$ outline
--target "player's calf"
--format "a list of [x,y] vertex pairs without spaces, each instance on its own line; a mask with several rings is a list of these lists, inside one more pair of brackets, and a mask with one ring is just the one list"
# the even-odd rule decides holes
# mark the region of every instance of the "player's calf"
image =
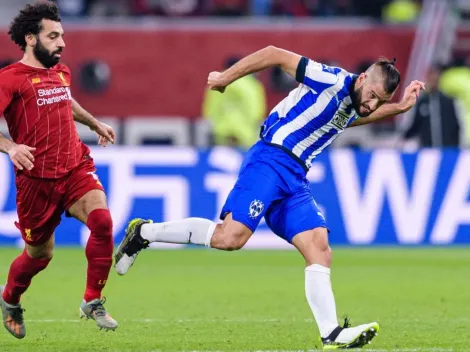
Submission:
[[211,247],[216,249],[230,251],[238,250],[244,247],[248,240],[251,236],[251,232],[248,228],[248,231],[244,231],[243,229],[232,230],[232,229],[229,230],[221,228],[217,228],[212,238]]
[[242,248],[251,236],[252,232],[249,228],[239,222],[232,220],[230,213],[225,219],[223,224],[217,224],[210,220],[201,218],[190,218],[182,220],[160,223],[154,223],[150,220],[134,219],[130,222],[126,230],[126,234],[123,240],[120,244],[115,254],[115,266],[116,270],[119,275],[124,275],[134,263],[139,253],[144,249],[148,247],[150,243],[158,242],[163,243],[188,244],[188,243],[206,246],[222,250],[236,250]]
[[241,249],[247,242],[251,236],[253,232],[245,225],[239,222],[232,219],[232,214],[228,214],[223,223],[217,226],[211,239],[210,246],[217,249],[221,250],[232,251]]
[[85,251],[88,262],[86,291],[84,297],[85,302],[89,302],[96,299],[100,299],[102,291],[106,283],[112,265],[113,239],[112,233],[113,223],[109,210],[105,209],[95,209],[88,216],[87,225],[91,232]]
[[53,247],[53,236],[49,236],[49,240],[39,245],[34,246],[30,244],[26,244],[25,250],[13,261],[10,267],[6,286],[0,288],[1,295],[0,299],[0,303],[2,311],[4,327],[16,338],[24,338],[26,331],[23,316],[23,310],[19,302],[23,293],[27,290],[31,283],[32,278],[47,267],[52,257]]
[[160,223],[153,223],[153,221],[136,218],[131,221],[126,230],[126,235],[118,247],[115,256],[115,266],[116,270],[119,275],[124,275],[134,263],[137,257],[142,250],[148,247],[150,243],[158,242],[163,243],[186,244],[190,243],[195,244],[209,246],[215,229],[218,225],[209,220],[200,218],[190,218],[182,220]]
[[320,334],[322,338],[328,337],[338,326],[335,301],[330,278],[331,252],[328,244],[327,231],[324,227],[319,227],[314,229],[302,232],[293,237],[292,243],[301,253],[305,259],[306,263],[305,274],[305,294],[309,305],[315,318]]
[[18,304],[22,295],[29,287],[34,276],[35,276],[47,267],[51,259],[47,257],[45,258],[33,258],[24,250],[21,255],[16,258],[11,264],[6,285],[3,294],[3,299],[10,304],[14,305]]
[[323,227],[320,227],[315,229],[298,234],[293,238],[292,243],[299,251],[303,256],[306,262],[307,267],[314,264],[318,264],[328,268],[331,267],[332,257],[332,252],[329,246],[327,229]]

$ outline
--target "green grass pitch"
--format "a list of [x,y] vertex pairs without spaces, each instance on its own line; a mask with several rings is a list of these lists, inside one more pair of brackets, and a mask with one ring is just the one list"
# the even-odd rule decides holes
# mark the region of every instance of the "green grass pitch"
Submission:
[[[244,251],[228,253],[201,249],[147,251],[141,254],[136,263],[125,277],[119,277],[113,270],[104,293],[108,300],[105,306],[120,325],[116,332],[98,331],[93,321],[78,320],[78,310],[85,284],[86,260],[82,249],[57,248],[55,256],[48,268],[33,280],[32,285],[23,298],[28,335],[22,340],[17,340],[0,328],[0,352],[21,351],[238,351],[285,351],[314,350],[319,348],[318,333],[304,295],[304,261],[296,251]],[[366,349],[377,351],[464,351],[470,343],[470,256],[467,248],[339,248],[334,250],[332,278],[339,319],[346,313],[351,319],[353,325],[377,320],[381,326],[380,334]],[[4,282],[10,262],[19,253],[19,249],[0,249],[0,282]]]

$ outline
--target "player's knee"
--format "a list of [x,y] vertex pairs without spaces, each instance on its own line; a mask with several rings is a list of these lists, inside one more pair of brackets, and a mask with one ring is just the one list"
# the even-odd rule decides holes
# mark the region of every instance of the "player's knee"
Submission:
[[312,242],[313,245],[317,251],[324,253],[329,253],[331,256],[331,250],[329,246],[327,229],[323,228],[318,228],[313,231]]
[[91,232],[98,236],[103,237],[107,237],[112,238],[113,223],[111,215],[108,209],[96,209],[89,214],[87,221],[87,225]]
[[54,245],[48,242],[44,244],[37,246],[26,245],[25,248],[26,252],[31,258],[38,259],[46,260],[50,261],[53,257],[54,251]]
[[38,252],[32,252],[27,251],[28,254],[31,258],[45,260],[50,261],[53,257],[53,250],[46,250],[48,251]]
[[324,228],[319,228],[314,230],[312,241],[316,251],[320,256],[322,261],[326,266],[330,267],[332,260],[332,251],[329,245],[328,236],[328,231]]
[[295,236],[292,242],[305,258],[307,266],[314,264],[320,264],[329,267],[331,266],[332,256],[332,252],[328,242],[328,233],[326,228],[317,228],[312,230],[304,232]]

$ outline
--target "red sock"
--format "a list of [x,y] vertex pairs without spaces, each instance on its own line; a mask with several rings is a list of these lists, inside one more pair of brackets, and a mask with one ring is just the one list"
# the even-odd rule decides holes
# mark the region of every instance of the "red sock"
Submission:
[[12,263],[9,271],[7,283],[2,296],[5,302],[12,304],[18,304],[21,296],[27,289],[30,286],[32,278],[41,271],[45,269],[49,263],[51,259],[36,259],[29,256],[25,249]]
[[106,209],[96,209],[89,214],[87,221],[87,225],[91,232],[91,234],[88,240],[85,251],[88,262],[86,289],[84,299],[87,303],[92,300],[101,298],[101,292],[105,285],[112,265],[113,243],[112,229],[113,225],[110,212]]

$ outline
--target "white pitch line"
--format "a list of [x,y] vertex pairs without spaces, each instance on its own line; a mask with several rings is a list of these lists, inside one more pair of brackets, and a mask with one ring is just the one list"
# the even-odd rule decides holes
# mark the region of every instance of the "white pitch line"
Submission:
[[[170,319],[148,318],[141,318],[139,319],[122,319],[123,322],[146,323],[314,323],[313,319],[289,319],[267,318],[257,319],[243,318],[221,319],[213,318],[190,318]],[[82,320],[78,319],[32,319],[25,321],[33,323],[76,323]],[[466,323],[470,322],[470,318],[462,317],[458,318],[442,319],[441,321],[448,321],[454,323]],[[412,319],[392,319],[396,323],[415,323],[420,322],[423,320],[418,318]]]
[[[249,319],[245,318],[235,319],[171,319],[163,319],[146,318],[142,319],[126,319],[120,320],[124,322],[147,323],[195,323],[199,322],[204,323],[204,322],[211,323],[274,323],[292,323],[299,322],[312,323],[314,319],[303,319],[283,320],[272,318],[274,319]],[[26,322],[33,323],[77,323],[81,321],[85,321],[84,319],[80,320],[81,319],[33,319],[29,320],[26,320]]]
[[30,319],[32,320],[25,319],[25,323],[77,323],[81,321],[80,319]]

